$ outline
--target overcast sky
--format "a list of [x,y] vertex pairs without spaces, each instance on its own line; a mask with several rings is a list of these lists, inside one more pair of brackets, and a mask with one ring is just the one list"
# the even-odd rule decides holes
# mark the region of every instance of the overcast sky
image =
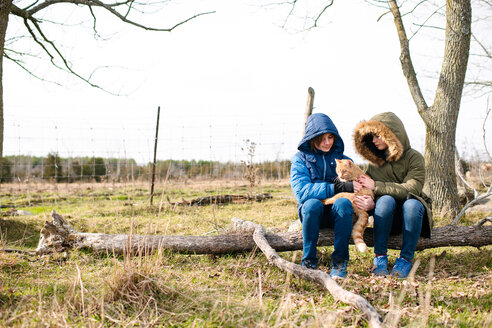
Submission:
[[[238,161],[244,159],[244,140],[249,139],[257,143],[257,160],[288,159],[293,154],[300,139],[308,87],[315,89],[314,111],[328,114],[336,124],[345,142],[347,155],[357,159],[351,140],[353,129],[358,122],[382,111],[393,111],[404,121],[413,147],[423,152],[425,129],[412,100],[399,63],[399,44],[392,18],[388,14],[377,20],[385,11],[360,1],[337,1],[320,22],[320,26],[307,32],[301,32],[302,18],[293,18],[288,21],[287,28],[281,28],[288,12],[280,7],[258,7],[259,1],[245,1],[196,1],[174,2],[161,12],[154,13],[146,22],[167,26],[196,13],[211,11],[216,13],[199,17],[171,32],[148,32],[124,25],[108,17],[100,17],[98,24],[103,39],[95,40],[86,16],[87,10],[72,6],[62,6],[47,13],[45,18],[64,17],[64,26],[53,26],[43,23],[52,38],[64,44],[64,51],[77,70],[86,76],[96,69],[94,80],[111,92],[123,94],[119,97],[90,87],[74,78],[58,72],[45,61],[31,61],[30,68],[45,79],[56,81],[63,86],[36,80],[6,59],[4,73],[5,138],[4,154],[45,156],[49,152],[57,152],[62,156],[132,157],[141,162],[151,162],[157,106],[161,107],[158,159],[202,159]],[[427,102],[431,105],[444,44],[438,30],[427,34],[422,31],[411,42],[411,51]],[[487,102],[486,97],[465,97],[462,102],[457,135],[457,147],[464,156],[484,155],[482,128]],[[23,29],[20,21],[11,17],[7,35],[12,36]],[[492,117],[486,123],[487,139],[492,141]],[[39,51],[32,42],[17,44],[31,51]],[[490,21],[479,26],[492,36]],[[489,70],[479,74],[491,74]]]

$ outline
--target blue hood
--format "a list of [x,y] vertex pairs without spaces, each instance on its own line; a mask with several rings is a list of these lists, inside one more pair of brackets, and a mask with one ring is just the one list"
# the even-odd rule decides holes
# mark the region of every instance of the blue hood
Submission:
[[309,154],[313,154],[313,150],[309,147],[309,140],[326,133],[330,133],[336,136],[334,144],[329,152],[337,152],[343,155],[344,149],[344,144],[342,139],[340,136],[336,127],[332,121],[326,114],[320,113],[317,113],[310,115],[306,123],[305,130],[305,135],[298,145],[297,149],[305,153]]

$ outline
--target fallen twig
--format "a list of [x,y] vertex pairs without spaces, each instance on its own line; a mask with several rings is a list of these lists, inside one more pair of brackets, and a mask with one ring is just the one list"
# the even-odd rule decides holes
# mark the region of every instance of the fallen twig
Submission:
[[17,249],[4,248],[0,248],[0,252],[11,253],[17,253],[29,255],[33,255],[31,256],[37,255],[36,252],[32,251],[28,251]]
[[492,216],[488,216],[490,217],[487,217],[479,221],[476,225],[477,226],[482,226],[487,222],[492,222]]

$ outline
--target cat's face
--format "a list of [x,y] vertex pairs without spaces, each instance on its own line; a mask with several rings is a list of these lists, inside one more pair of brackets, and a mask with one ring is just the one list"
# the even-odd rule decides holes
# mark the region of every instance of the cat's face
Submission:
[[336,159],[337,164],[336,169],[337,174],[341,181],[346,181],[354,179],[352,169],[352,165],[353,165],[352,161],[344,159],[345,160],[340,160]]

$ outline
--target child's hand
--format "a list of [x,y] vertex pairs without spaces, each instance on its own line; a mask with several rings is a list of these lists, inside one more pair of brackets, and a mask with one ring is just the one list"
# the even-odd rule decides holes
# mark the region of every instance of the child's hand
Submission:
[[367,195],[364,195],[360,196],[355,196],[354,199],[354,203],[358,208],[362,210],[367,211],[374,209],[375,205],[374,201],[372,197]]
[[359,182],[355,181],[353,181],[354,194],[355,193],[356,193],[360,191],[363,187]]
[[375,184],[374,180],[367,176],[363,175],[358,178],[358,182],[364,187],[369,188],[367,189],[374,190],[375,188]]

